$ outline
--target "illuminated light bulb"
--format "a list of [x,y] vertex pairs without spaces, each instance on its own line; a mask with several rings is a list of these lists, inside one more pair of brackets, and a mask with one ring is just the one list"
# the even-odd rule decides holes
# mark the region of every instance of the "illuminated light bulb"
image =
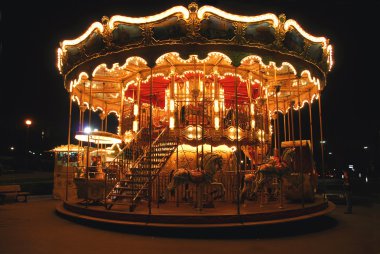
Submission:
[[255,108],[253,103],[251,103],[250,106],[251,111],[251,115],[254,115],[254,108]]
[[174,100],[172,99],[170,99],[170,103],[169,108],[171,112],[174,112],[174,105],[175,107]]
[[174,129],[174,125],[175,121],[174,122],[174,117],[171,116],[169,120],[169,128],[173,130]]
[[133,123],[133,131],[136,132],[138,131],[139,123],[137,120],[134,120]]
[[217,131],[220,127],[219,122],[219,118],[217,115],[214,120],[215,128]]
[[219,112],[219,104],[218,100],[214,100],[214,112],[217,112],[215,113]]
[[84,132],[88,134],[91,133],[91,127],[85,127],[84,130]]
[[134,104],[134,108],[133,112],[134,116],[138,116],[138,114],[139,108],[137,104]]

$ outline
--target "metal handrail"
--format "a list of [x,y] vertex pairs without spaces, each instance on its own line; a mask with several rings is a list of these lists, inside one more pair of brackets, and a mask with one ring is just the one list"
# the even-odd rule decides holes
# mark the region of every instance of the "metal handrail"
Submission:
[[[114,163],[117,158],[123,153],[126,148],[128,148],[128,146],[125,146],[115,157],[110,163],[110,164]],[[142,131],[144,128],[145,127],[141,128],[134,136],[134,139],[136,139]]]
[[[143,154],[133,163],[131,168],[133,168],[140,163],[140,162],[146,155],[148,151],[148,147],[147,149],[145,149]],[[152,148],[153,147],[163,134],[167,129],[166,127],[162,132],[161,130],[161,132],[152,144]]]

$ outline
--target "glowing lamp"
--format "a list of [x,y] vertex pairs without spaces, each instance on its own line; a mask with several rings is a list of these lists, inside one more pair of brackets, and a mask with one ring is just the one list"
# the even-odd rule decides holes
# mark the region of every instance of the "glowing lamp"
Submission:
[[172,99],[170,99],[170,103],[169,108],[171,112],[174,112],[174,100]]
[[32,123],[32,121],[28,119],[25,121],[25,124],[29,127]]
[[250,105],[251,115],[254,115],[254,105],[252,102]]
[[169,122],[169,128],[173,130],[174,128],[174,117],[170,117]]
[[136,132],[138,131],[139,124],[137,120],[134,120],[133,123],[133,131]]
[[84,130],[85,133],[87,134],[91,133],[91,127],[85,127]]
[[255,127],[255,120],[252,119],[251,122],[251,128],[254,129]]
[[219,104],[218,100],[214,100],[214,112],[217,112],[215,113],[219,112]]
[[133,112],[134,116],[138,116],[138,114],[139,108],[137,104],[134,104],[134,107]]
[[217,115],[214,120],[215,128],[215,130],[218,130],[220,127],[219,122],[219,118]]

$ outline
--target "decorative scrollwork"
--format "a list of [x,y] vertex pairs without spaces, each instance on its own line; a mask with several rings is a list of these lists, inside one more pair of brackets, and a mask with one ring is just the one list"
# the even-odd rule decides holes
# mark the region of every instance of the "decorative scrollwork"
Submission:
[[144,45],[152,45],[154,40],[153,37],[153,33],[152,26],[148,24],[146,24],[139,27],[141,28],[143,37],[144,37],[143,42]]
[[232,25],[233,25],[235,29],[234,30],[235,35],[234,40],[237,44],[242,44],[246,43],[246,39],[244,38],[245,34],[245,29],[247,28],[247,24],[245,24],[238,22],[233,22]]
[[280,14],[279,17],[279,21],[280,21],[278,26],[275,30],[275,38],[276,38],[274,42],[273,41],[273,45],[279,49],[283,49],[283,40],[284,42],[286,32],[284,28],[284,24],[286,20],[286,18],[285,14]]

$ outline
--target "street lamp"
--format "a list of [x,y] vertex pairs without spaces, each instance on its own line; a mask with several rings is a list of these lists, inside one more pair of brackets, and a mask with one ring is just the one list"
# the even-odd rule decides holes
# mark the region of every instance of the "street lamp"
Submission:
[[26,139],[25,152],[25,169],[29,170],[28,169],[28,156],[29,140],[29,129],[32,123],[33,122],[29,119],[27,119],[26,118],[25,123],[27,127]]
[[33,122],[29,119],[28,119],[26,120],[25,121],[26,126],[27,124],[27,128],[29,128],[32,123]]

